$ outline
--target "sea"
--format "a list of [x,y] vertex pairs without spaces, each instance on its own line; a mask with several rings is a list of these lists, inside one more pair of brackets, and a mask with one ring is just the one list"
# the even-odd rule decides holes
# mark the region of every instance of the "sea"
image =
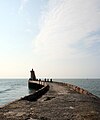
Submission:
[[[28,88],[28,79],[0,79],[0,107],[1,107],[11,102],[21,98],[22,97],[23,97],[30,94],[31,93],[29,89]],[[100,97],[100,79],[53,79],[53,81],[62,82],[63,82],[75,85],[85,89],[97,96]]]

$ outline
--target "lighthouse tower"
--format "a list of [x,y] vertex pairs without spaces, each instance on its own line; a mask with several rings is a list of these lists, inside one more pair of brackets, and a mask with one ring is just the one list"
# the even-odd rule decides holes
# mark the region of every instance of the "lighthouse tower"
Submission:
[[36,80],[35,71],[34,73],[33,68],[30,72],[31,74],[31,78],[28,80]]

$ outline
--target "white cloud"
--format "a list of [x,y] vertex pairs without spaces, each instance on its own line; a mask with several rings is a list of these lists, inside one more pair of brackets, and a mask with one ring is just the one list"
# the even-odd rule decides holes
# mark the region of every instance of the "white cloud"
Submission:
[[[79,71],[79,73],[87,74],[89,70],[90,68],[90,70],[94,68],[94,66],[98,66],[99,65],[94,65],[95,61],[90,62],[90,63],[94,62],[91,65],[85,68],[83,64],[83,63],[87,62],[86,64],[88,65],[88,60],[92,61],[91,60],[88,56],[88,49],[89,47],[93,47],[95,43],[98,43],[100,47],[100,35],[96,35],[90,34],[94,31],[99,31],[100,29],[100,7],[99,9],[100,1],[98,0],[71,0],[49,0],[48,5],[44,11],[42,11],[41,20],[40,32],[37,36],[35,40],[35,57],[38,58],[37,62],[41,67],[45,66],[45,69],[47,66],[47,69],[50,68],[50,70],[54,72],[55,71],[59,73],[58,69],[61,70],[62,76],[66,75],[67,72],[70,76],[74,70],[73,75],[75,75],[76,68],[77,70],[77,74],[76,72],[77,76]],[[45,61],[45,64],[39,64],[40,60],[41,58],[41,61]],[[77,45],[81,45],[85,48],[81,50],[81,48]],[[75,45],[76,47],[72,47]],[[92,50],[91,53],[89,54],[92,54]]]
[[[98,4],[100,4],[100,1],[98,0],[87,0],[89,1],[79,0],[49,0],[48,7],[47,11],[42,13],[42,25],[39,33],[36,39],[36,53],[40,55],[42,55],[47,58],[47,57],[51,58],[50,57],[60,58],[63,57],[65,58],[66,56],[69,57],[75,53],[76,52],[76,48],[69,47],[73,44],[75,44],[82,40],[84,41],[86,45],[85,47],[89,46],[94,45],[92,44],[100,39],[94,37],[99,37],[97,36],[93,36],[93,39],[89,40],[89,38],[86,38],[87,35],[93,31],[96,31],[100,29],[100,12],[98,8]],[[83,39],[84,37],[85,39],[85,40]]]
[[28,2],[30,0],[20,0],[21,2],[21,4],[19,8],[18,13],[19,15],[21,13]]

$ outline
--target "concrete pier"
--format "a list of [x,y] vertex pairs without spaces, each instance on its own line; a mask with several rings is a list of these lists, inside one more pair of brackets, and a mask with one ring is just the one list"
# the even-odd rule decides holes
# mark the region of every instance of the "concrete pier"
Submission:
[[100,120],[100,98],[97,97],[91,94],[87,94],[90,92],[86,92],[85,94],[85,90],[79,89],[72,85],[72,86],[68,84],[53,82],[47,82],[45,83],[49,85],[49,90],[36,101],[31,102],[33,101],[22,99],[18,100],[0,109],[0,120]]

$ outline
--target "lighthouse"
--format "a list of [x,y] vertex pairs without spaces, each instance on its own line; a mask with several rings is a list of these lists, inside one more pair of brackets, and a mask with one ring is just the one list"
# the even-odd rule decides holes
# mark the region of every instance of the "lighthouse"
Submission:
[[28,80],[36,80],[35,71],[34,73],[33,68],[30,72],[31,74],[31,78]]

